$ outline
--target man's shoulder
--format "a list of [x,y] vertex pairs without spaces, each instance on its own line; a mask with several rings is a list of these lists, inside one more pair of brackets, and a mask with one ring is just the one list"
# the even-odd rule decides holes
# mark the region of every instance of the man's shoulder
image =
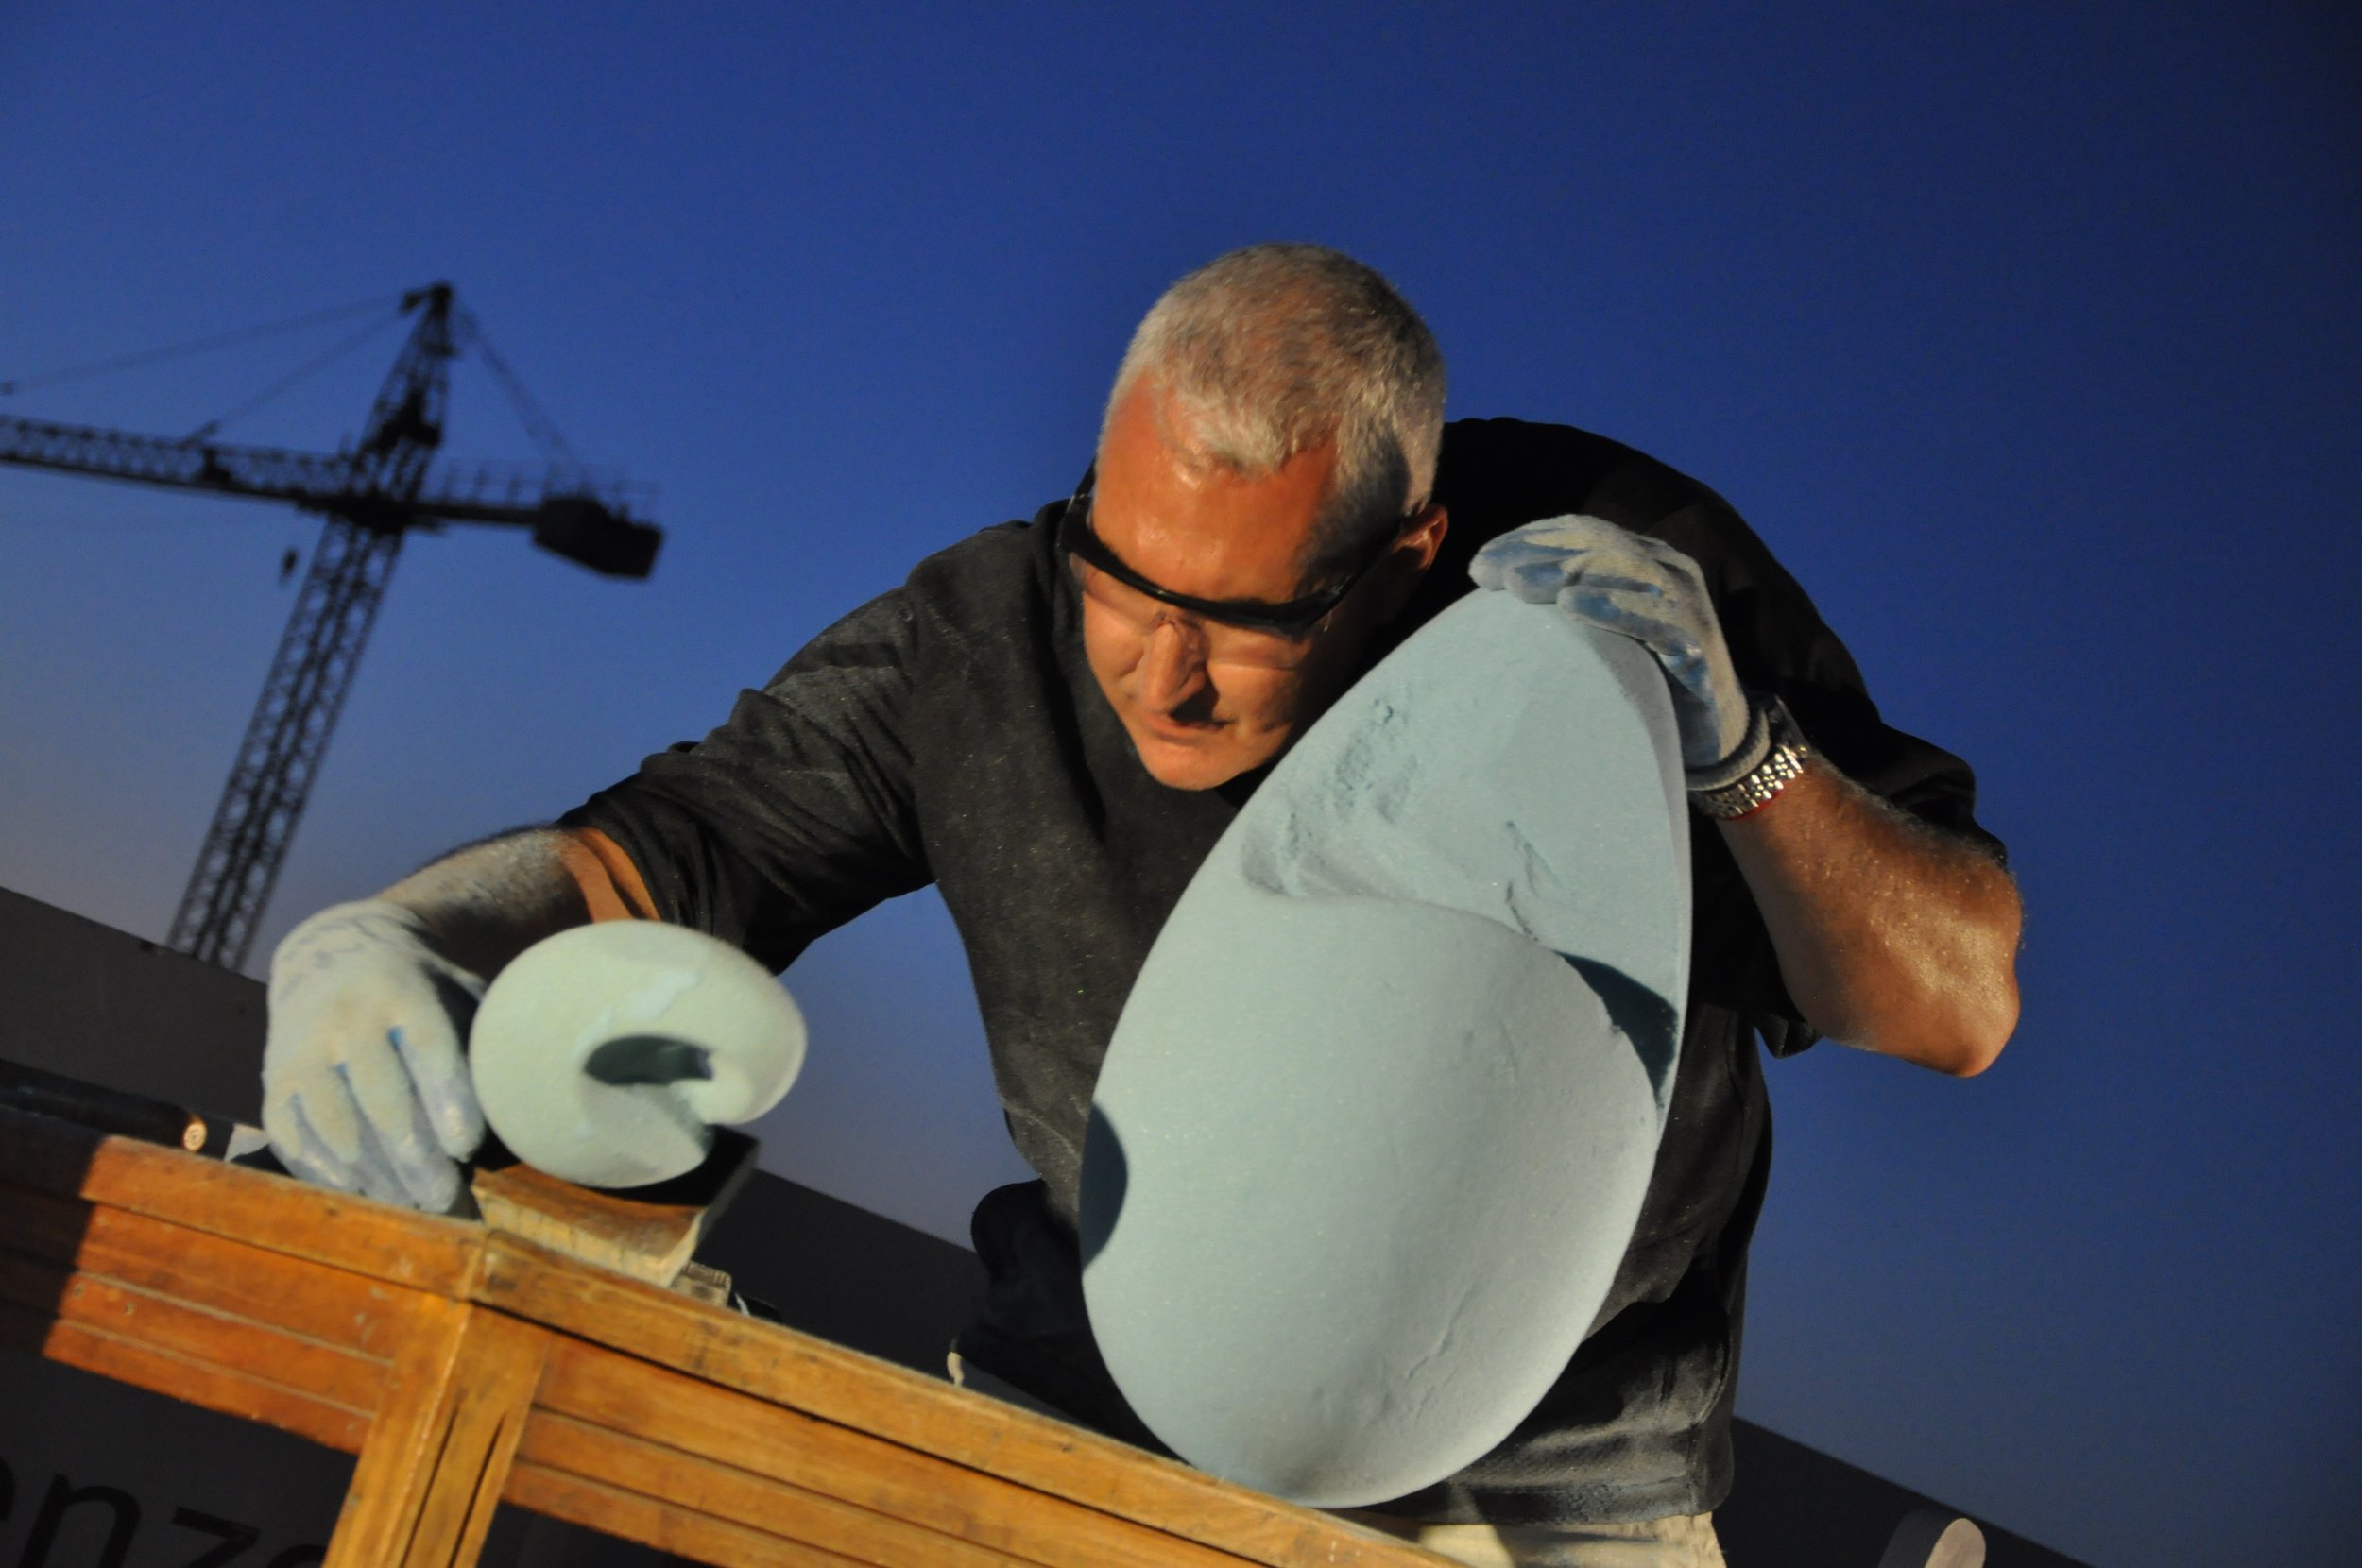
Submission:
[[921,559],[909,574],[903,591],[917,615],[958,623],[981,618],[998,620],[1041,607],[1046,602],[1053,561],[1054,528],[1050,508],[1029,520],[1016,520],[987,527]]
[[1637,454],[1635,450],[1607,436],[1567,423],[1496,416],[1452,419],[1444,426],[1444,462],[1551,460],[1592,453],[1603,459]]
[[1049,507],[1030,520],[1012,520],[983,528],[922,558],[912,573],[914,579],[939,573],[964,574],[1000,572],[1017,575],[1030,571],[1047,537],[1055,531],[1044,521],[1054,522],[1054,509]]
[[769,684],[771,689],[813,669],[843,667],[913,667],[949,645],[954,657],[972,652],[979,637],[1004,644],[1024,639],[1025,628],[1049,608],[1045,540],[1038,515],[1033,523],[1017,520],[990,526],[921,558],[900,584],[865,602],[827,627],[792,656]]
[[1622,442],[1575,426],[1506,418],[1458,419],[1446,425],[1434,494],[1452,514],[1454,530],[1471,542],[1543,518],[1578,512],[1647,532],[1671,514],[1703,504],[1729,509],[1713,490],[1672,467]]

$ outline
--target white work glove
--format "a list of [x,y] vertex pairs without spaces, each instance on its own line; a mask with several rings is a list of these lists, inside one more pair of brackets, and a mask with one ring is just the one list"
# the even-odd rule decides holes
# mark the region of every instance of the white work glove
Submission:
[[1686,771],[1693,784],[1725,773],[1742,774],[1758,759],[1745,754],[1765,750],[1769,735],[1737,679],[1700,568],[1679,550],[1596,517],[1572,515],[1528,523],[1489,542],[1474,556],[1469,574],[1481,588],[1504,590],[1528,603],[1556,604],[1578,620],[1635,639],[1654,656],[1668,676]]
[[459,1166],[481,1143],[485,1128],[461,1045],[485,980],[438,954],[419,917],[391,902],[363,901],[326,908],[293,929],[274,952],[268,988],[268,1032],[264,1061],[265,1125],[278,1157],[291,1171],[321,1185],[433,1212],[449,1212],[460,1193]]

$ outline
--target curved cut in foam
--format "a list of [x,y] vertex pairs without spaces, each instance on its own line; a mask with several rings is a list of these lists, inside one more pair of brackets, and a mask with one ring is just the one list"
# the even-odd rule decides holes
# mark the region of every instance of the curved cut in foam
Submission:
[[779,981],[739,949],[684,927],[613,920],[578,928],[543,939],[503,969],[484,997],[471,1028],[470,1061],[477,1097],[491,1128],[522,1161],[587,1186],[633,1188],[684,1174],[703,1162],[711,1145],[710,1127],[752,1121],[780,1100],[801,1067],[807,1036],[800,1013]]
[[1435,620],[1344,695],[1280,763],[1216,846],[1169,919],[1128,1000],[1096,1090],[1082,1182],[1085,1290],[1095,1336],[1120,1388],[1153,1431],[1190,1462],[1227,1478],[1319,1507],[1366,1506],[1418,1491],[1481,1458],[1530,1413],[1588,1331],[1628,1243],[1652,1170],[1678,1048],[1688,950],[1687,835],[1677,737],[1660,670],[1637,645],[1500,593],[1478,592]]

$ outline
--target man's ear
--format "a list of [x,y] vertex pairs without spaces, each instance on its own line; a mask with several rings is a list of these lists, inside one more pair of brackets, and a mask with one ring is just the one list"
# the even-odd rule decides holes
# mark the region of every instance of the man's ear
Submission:
[[1400,537],[1385,566],[1386,583],[1378,616],[1381,625],[1400,614],[1432,565],[1448,530],[1448,513],[1442,503],[1430,502],[1420,511]]

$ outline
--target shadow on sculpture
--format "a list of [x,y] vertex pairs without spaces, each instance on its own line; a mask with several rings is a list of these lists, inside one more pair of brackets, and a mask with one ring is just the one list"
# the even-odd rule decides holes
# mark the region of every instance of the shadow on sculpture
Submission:
[[597,1082],[617,1086],[640,1084],[659,1086],[685,1081],[710,1081],[714,1077],[711,1051],[704,1046],[673,1036],[654,1034],[629,1034],[606,1041],[590,1053],[582,1065],[582,1072]]
[[1088,1269],[1113,1233],[1122,1210],[1129,1182],[1129,1167],[1121,1137],[1099,1106],[1094,1104],[1088,1118],[1078,1205],[1078,1224],[1082,1266]]
[[1608,963],[1580,956],[1561,955],[1599,997],[1615,1027],[1631,1044],[1661,1102],[1669,1097],[1680,1041],[1681,1020],[1679,1013],[1664,997]]

